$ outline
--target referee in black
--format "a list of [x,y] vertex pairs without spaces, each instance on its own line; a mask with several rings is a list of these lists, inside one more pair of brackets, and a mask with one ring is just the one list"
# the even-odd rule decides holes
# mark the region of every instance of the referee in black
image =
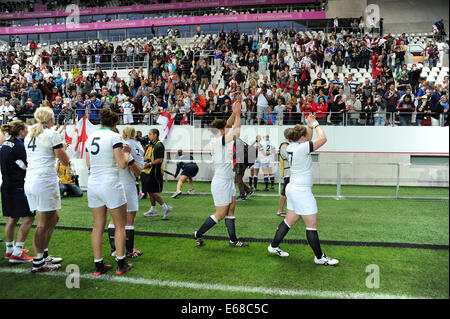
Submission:
[[[1,196],[3,216],[8,218],[5,230],[6,249],[5,258],[9,259],[9,263],[20,263],[31,262],[33,258],[26,255],[28,249],[23,249],[24,243],[35,218],[35,212],[30,211],[24,189],[24,183],[27,165],[26,154],[24,143],[24,138],[29,133],[26,125],[22,120],[17,120],[1,126],[1,131],[9,134],[9,139],[2,144],[0,151],[0,164],[2,177]],[[16,242],[14,246],[14,235],[16,224],[21,217],[22,223],[17,234]]]
[[169,214],[172,210],[172,207],[166,204],[160,195],[162,191],[163,187],[164,159],[165,149],[163,144],[159,139],[159,129],[151,129],[148,135],[150,143],[145,153],[144,158],[145,163],[144,168],[141,172],[141,176],[143,192],[150,194],[151,209],[143,215],[149,217],[155,217],[159,215],[156,209],[156,201],[161,205],[163,213],[162,220],[167,220]]

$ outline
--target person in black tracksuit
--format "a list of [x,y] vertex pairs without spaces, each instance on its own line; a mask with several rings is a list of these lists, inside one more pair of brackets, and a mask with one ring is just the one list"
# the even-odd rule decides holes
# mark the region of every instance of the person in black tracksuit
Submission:
[[[175,180],[181,170],[180,178],[179,178],[176,191],[171,198],[176,198],[183,193],[181,191],[183,183],[187,180],[190,185],[190,189],[187,194],[194,194],[194,190],[193,179],[197,174],[199,169],[195,162],[193,162],[193,157],[190,155],[183,155],[182,150],[178,150],[178,159],[181,162],[178,162],[176,171],[174,177],[173,175],[173,180]],[[187,161],[189,162],[182,162]]]
[[[1,196],[3,216],[8,218],[5,228],[5,233],[6,249],[5,258],[9,259],[9,263],[19,263],[30,262],[33,258],[26,255],[27,250],[23,248],[24,243],[35,218],[35,212],[31,212],[29,207],[24,189],[24,183],[27,165],[26,153],[24,145],[24,139],[28,132],[27,127],[21,120],[16,120],[2,126],[1,130],[7,133],[11,137],[2,144],[0,151],[0,162],[2,179],[1,192]],[[16,225],[20,218],[22,218],[22,223],[17,234],[16,243],[14,246],[14,232]]]

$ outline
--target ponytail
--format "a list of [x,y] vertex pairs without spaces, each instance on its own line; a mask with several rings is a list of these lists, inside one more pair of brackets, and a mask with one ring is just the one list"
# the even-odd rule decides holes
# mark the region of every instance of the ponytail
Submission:
[[36,111],[34,115],[34,117],[38,123],[32,126],[30,133],[30,137],[36,137],[43,133],[45,128],[52,119],[54,119],[54,115],[52,110],[51,108],[43,107],[39,107]]

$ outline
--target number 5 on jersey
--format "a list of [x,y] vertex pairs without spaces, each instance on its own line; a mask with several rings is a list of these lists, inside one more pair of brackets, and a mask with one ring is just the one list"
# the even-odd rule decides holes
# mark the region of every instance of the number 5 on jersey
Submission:
[[94,152],[91,148],[91,154],[94,155],[98,154],[100,150],[100,147],[98,143],[95,142],[101,139],[99,138],[101,137],[94,137],[92,141],[91,146],[95,146],[96,148],[96,149]]

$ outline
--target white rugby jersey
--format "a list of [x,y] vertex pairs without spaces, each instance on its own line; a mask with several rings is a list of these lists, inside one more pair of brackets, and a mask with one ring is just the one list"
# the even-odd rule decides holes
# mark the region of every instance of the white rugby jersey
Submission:
[[234,177],[232,159],[233,141],[228,142],[230,143],[225,144],[225,136],[220,136],[216,137],[213,137],[210,144],[214,166],[215,171],[214,176],[219,178],[226,179],[233,179]]
[[89,184],[104,184],[105,181],[110,182],[115,181],[119,181],[119,172],[120,168],[118,166],[114,156],[114,148],[122,147],[124,142],[120,134],[116,133],[105,127],[102,127],[91,134],[86,143],[86,152],[89,153],[90,161],[90,173],[88,181]]
[[[128,145],[129,145],[131,149],[128,164],[130,165],[135,161],[141,170],[144,166],[144,161],[143,156],[144,152],[142,147],[140,143],[134,140],[128,140],[123,142]],[[126,184],[136,184],[136,177],[128,165],[125,169],[119,169],[119,178],[121,183]]]
[[25,179],[26,182],[31,182],[37,180],[58,180],[56,169],[56,157],[54,153],[54,149],[63,148],[63,140],[58,132],[47,128],[45,128],[43,133],[35,137],[31,138],[29,133],[25,138],[24,143],[26,150],[28,166]]
[[313,184],[312,159],[310,154],[313,150],[313,144],[311,140],[307,142],[301,143],[296,142],[289,145],[286,150],[287,152],[290,165],[290,183],[295,186],[304,187],[311,187]]
[[140,142],[137,141],[133,139],[132,139],[125,141],[125,143],[130,146],[131,150],[130,154],[138,165],[140,169],[144,169],[144,156],[145,152]]
[[124,111],[124,115],[131,115],[132,113],[133,104],[127,101],[123,103],[121,107],[122,107]]
[[[273,155],[272,153],[274,149],[274,147],[271,143],[270,140],[266,140],[262,139],[259,143],[260,143],[260,153],[259,155],[261,164],[262,163],[268,163],[272,161],[273,159]],[[268,154],[270,155],[265,155]]]

